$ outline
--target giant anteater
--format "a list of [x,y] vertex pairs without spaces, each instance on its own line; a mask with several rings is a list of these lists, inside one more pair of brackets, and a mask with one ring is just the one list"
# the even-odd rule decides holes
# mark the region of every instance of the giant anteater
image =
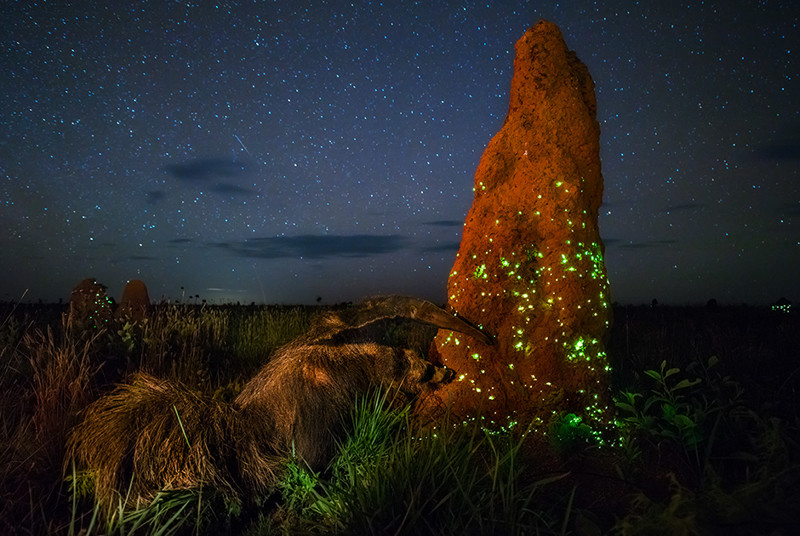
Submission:
[[487,345],[492,339],[468,323],[425,300],[401,296],[388,296],[365,300],[357,306],[320,315],[306,334],[283,346],[244,388],[231,405],[203,396],[180,384],[139,373],[87,407],[80,423],[71,432],[68,442],[67,470],[71,463],[94,474],[96,502],[113,509],[124,496],[129,506],[147,505],[158,491],[208,486],[233,494],[267,492],[277,481],[279,469],[292,452],[314,469],[324,468],[347,415],[352,411],[355,399],[374,388],[394,384],[414,393],[431,384],[449,380],[454,371],[428,363],[417,351],[394,347],[371,336],[369,326],[380,320],[405,318],[464,333]]

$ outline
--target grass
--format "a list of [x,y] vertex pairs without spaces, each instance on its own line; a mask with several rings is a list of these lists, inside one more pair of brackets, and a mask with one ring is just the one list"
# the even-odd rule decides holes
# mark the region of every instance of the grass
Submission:
[[394,408],[384,396],[378,394],[358,402],[354,414],[352,431],[340,448],[325,477],[308,473],[294,460],[289,461],[290,468],[283,486],[283,531],[290,533],[318,530],[349,534],[527,534],[534,530],[540,534],[559,534],[570,512],[569,505],[561,505],[557,514],[549,503],[544,510],[540,496],[548,491],[547,485],[566,476],[561,474],[523,483],[522,475],[525,470],[520,454],[522,439],[494,436],[476,426],[466,428],[445,425],[437,430],[416,431],[409,420],[408,407]]
[[[800,362],[796,342],[800,316],[751,307],[724,308],[617,307],[609,345],[620,438],[614,449],[599,449],[566,424],[569,448],[553,443],[550,457],[542,458],[525,435],[490,434],[478,427],[456,427],[443,423],[434,430],[418,430],[408,408],[385,394],[359,400],[350,430],[326,472],[312,473],[297,460],[287,459],[282,486],[270,497],[237,500],[211,489],[164,492],[147,508],[133,508],[123,496],[111,515],[103,515],[93,504],[91,476],[63,467],[65,437],[81,409],[131,373],[141,371],[178,380],[223,401],[231,400],[276,348],[305,331],[316,307],[158,306],[145,321],[115,320],[97,329],[74,326],[57,305],[0,305],[0,532],[26,534],[290,534],[307,533],[394,534],[789,534],[799,530],[800,478],[798,431],[800,424]],[[386,337],[425,351],[435,332],[408,323],[390,327]]]

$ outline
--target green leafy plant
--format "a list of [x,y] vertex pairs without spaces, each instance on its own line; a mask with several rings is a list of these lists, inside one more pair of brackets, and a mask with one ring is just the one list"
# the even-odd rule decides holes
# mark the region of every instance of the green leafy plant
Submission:
[[140,343],[140,333],[136,333],[141,330],[136,321],[126,320],[116,332],[123,348],[129,355],[134,353]]
[[623,421],[633,425],[638,429],[651,435],[677,440],[690,447],[696,445],[699,441],[698,425],[704,415],[703,408],[696,407],[683,391],[700,384],[701,380],[697,378],[690,380],[686,378],[677,380],[673,377],[681,371],[676,367],[666,369],[666,361],[662,361],[660,370],[647,370],[643,372],[656,382],[656,387],[650,390],[649,394],[627,391],[621,391],[621,396],[614,399],[615,404],[624,414]]
[[[637,453],[638,447],[630,443],[638,437],[657,443],[666,441],[679,446],[687,461],[700,470],[707,461],[724,406],[717,397],[711,396],[715,388],[697,377],[692,379],[681,377],[680,369],[676,367],[667,368],[666,361],[662,361],[659,370],[645,370],[644,374],[656,384],[647,392],[643,393],[627,390],[620,391],[614,402],[619,411],[622,425],[634,430],[625,434],[629,451],[633,454]],[[708,361],[705,369],[706,373],[718,364],[717,358],[712,356]]]
[[681,377],[681,370],[676,367],[667,368],[666,362],[662,361],[659,370],[647,370],[643,373],[656,383],[646,394],[628,390],[620,391],[613,401],[619,410],[622,424],[635,430],[632,437],[641,437],[654,442],[666,441],[679,446],[686,460],[701,474],[712,454],[723,418],[741,404],[742,390],[739,384],[720,372],[718,357],[712,356],[705,362],[691,362],[686,369],[699,376],[692,379]]

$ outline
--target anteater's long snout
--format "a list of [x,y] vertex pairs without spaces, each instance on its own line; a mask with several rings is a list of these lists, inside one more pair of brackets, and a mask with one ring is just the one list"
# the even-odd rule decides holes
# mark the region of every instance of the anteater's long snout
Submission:
[[414,319],[434,325],[442,329],[447,329],[467,335],[485,344],[490,345],[494,343],[493,339],[486,333],[461,318],[446,311],[429,302],[422,301],[419,305]]

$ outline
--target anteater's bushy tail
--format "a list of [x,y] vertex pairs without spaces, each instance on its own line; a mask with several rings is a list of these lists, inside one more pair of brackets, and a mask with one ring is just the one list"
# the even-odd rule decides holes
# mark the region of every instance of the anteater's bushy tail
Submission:
[[[130,380],[88,406],[81,422],[72,431],[68,441],[67,464],[73,459],[78,469],[87,469],[94,479],[96,500],[103,507],[115,509],[121,499],[128,507],[148,504],[154,497],[154,490],[184,489],[210,486],[223,493],[240,494],[242,484],[250,487],[249,491],[259,491],[273,484],[279,461],[256,446],[266,430],[256,430],[231,405],[201,395],[178,383],[163,380],[138,372]],[[130,490],[124,498],[120,496],[121,490]]]

